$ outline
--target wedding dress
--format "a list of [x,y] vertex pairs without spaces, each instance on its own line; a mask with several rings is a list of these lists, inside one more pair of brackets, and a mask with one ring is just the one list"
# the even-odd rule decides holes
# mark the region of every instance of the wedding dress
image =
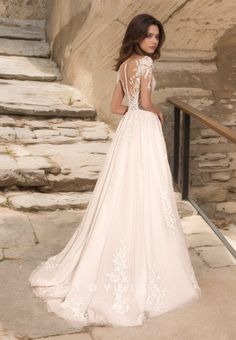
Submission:
[[128,110],[121,119],[111,143],[103,166],[81,223],[78,227],[65,247],[61,252],[38,265],[32,272],[29,279],[34,294],[46,302],[47,310],[55,313],[66,320],[75,327],[90,325],[134,326],[142,324],[144,320],[184,306],[200,297],[201,291],[193,270],[185,238],[178,213],[161,122],[153,112],[142,109],[141,102],[141,91],[152,92],[155,86],[155,79],[153,75],[153,60],[148,56],[142,56],[138,59],[125,61],[120,67],[117,73],[117,85],[120,81],[128,100]]

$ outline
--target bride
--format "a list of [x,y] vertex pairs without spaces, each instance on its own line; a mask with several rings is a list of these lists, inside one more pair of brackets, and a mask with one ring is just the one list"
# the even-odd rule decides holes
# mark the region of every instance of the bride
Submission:
[[[127,28],[116,64],[117,78],[111,104],[111,113],[123,115],[110,146],[103,166],[81,223],[61,252],[38,265],[32,272],[29,279],[34,294],[46,302],[47,310],[55,313],[66,320],[74,327],[93,325],[132,326],[141,325],[147,319],[182,307],[201,297],[201,292],[193,270],[175,199],[172,180],[162,128],[164,114],[152,103],[151,94],[156,85],[153,73],[153,62],[160,57],[160,49],[165,39],[163,27],[159,20],[148,14],[140,14],[133,18]],[[122,100],[126,94],[128,101],[128,106],[122,104]]]

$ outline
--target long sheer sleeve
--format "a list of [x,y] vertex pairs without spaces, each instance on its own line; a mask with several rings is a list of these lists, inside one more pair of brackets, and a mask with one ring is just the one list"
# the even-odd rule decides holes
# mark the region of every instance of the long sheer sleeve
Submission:
[[150,104],[151,100],[152,85],[153,73],[153,61],[151,57],[147,56],[144,56],[140,62],[140,82],[141,86],[140,91],[141,91],[140,96],[142,106],[144,107]]

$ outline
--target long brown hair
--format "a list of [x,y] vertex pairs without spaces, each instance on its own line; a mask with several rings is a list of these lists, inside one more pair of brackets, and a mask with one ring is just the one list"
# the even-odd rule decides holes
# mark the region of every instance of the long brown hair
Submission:
[[[165,40],[165,34],[163,26],[161,22],[154,17],[148,14],[140,14],[134,17],[129,23],[124,36],[120,50],[118,58],[115,58],[116,61],[114,66],[114,70],[117,71],[122,63],[127,59],[134,53],[142,55],[149,55],[154,60],[159,59],[160,55],[160,50]],[[159,30],[159,40],[158,45],[154,52],[151,55],[142,50],[138,43],[146,37],[148,32],[148,28],[150,25],[154,25],[158,26]]]

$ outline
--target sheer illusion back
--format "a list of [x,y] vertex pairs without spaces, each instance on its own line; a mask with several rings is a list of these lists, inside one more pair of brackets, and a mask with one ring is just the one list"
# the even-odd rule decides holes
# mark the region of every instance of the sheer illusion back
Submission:
[[154,89],[156,84],[155,79],[153,75],[153,61],[151,57],[147,56],[142,56],[144,57],[127,60],[121,65],[117,73],[117,82],[121,82],[123,90],[127,97],[129,109],[142,109],[141,100],[141,90],[145,89],[151,93]]

